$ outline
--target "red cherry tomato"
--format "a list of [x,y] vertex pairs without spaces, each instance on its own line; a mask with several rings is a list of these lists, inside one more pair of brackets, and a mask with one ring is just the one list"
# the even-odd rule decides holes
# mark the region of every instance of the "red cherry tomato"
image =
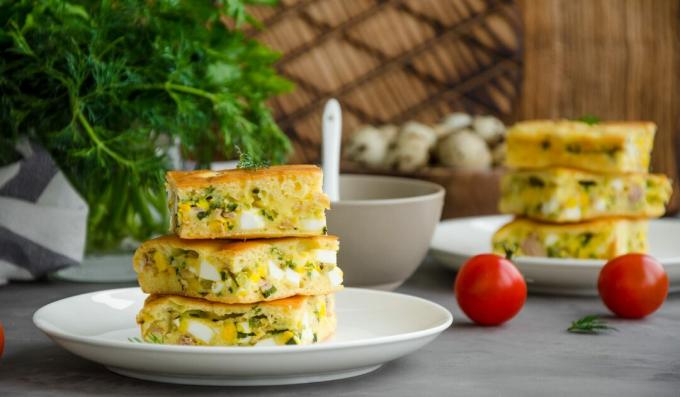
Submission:
[[606,306],[619,317],[628,318],[642,318],[656,311],[662,304],[666,298],[669,287],[668,277],[662,265],[657,262],[653,257],[643,254],[633,253],[617,257],[609,261],[600,272],[598,280],[598,290],[601,298]]
[[2,356],[4,348],[4,329],[2,323],[0,323],[0,357]]
[[463,312],[473,321],[482,325],[499,325],[514,317],[521,309],[526,301],[527,291],[525,280],[519,271],[509,260],[495,254],[481,254],[468,260],[459,271],[455,283],[454,290],[457,301]]

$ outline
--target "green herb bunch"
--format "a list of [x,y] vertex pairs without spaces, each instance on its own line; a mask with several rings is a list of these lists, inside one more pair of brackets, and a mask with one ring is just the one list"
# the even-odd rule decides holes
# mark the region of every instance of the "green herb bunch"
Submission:
[[25,137],[44,145],[89,204],[88,248],[101,250],[114,249],[127,236],[140,240],[165,230],[167,219],[163,189],[163,174],[170,166],[165,149],[176,141],[204,168],[218,152],[232,157],[236,145],[254,161],[283,162],[290,148],[288,140],[275,123],[266,102],[272,96],[290,89],[290,83],[277,75],[272,66],[279,54],[244,36],[239,29],[245,24],[258,25],[245,9],[247,4],[273,2],[265,0],[113,0],[91,1],[31,0],[0,0],[0,166],[19,158],[12,148],[18,139]]

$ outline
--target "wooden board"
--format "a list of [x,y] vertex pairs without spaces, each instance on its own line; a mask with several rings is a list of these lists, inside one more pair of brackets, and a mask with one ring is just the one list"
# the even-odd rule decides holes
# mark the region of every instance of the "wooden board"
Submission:
[[486,171],[468,170],[456,170],[445,167],[432,167],[412,173],[404,173],[368,170],[364,167],[352,162],[346,161],[341,165],[344,172],[352,174],[367,174],[388,175],[426,180],[443,186],[446,190],[444,205],[442,213],[442,219],[452,218],[476,215],[498,214],[498,204],[500,197],[500,179],[506,171],[501,168]]
[[519,0],[515,1],[473,0],[284,0],[278,8],[256,8],[256,15],[263,20],[267,30],[250,34],[284,53],[278,69],[297,84],[295,92],[275,99],[272,103],[278,121],[293,140],[295,149],[294,162],[313,162],[319,160],[320,114],[325,99],[335,96],[341,99],[344,109],[344,141],[355,127],[363,123],[398,123],[410,118],[430,123],[448,112],[458,110],[499,115],[505,121],[536,118],[576,118],[588,113],[604,119],[653,120],[659,125],[652,162],[652,171],[666,173],[674,179],[675,190],[669,210],[676,213],[680,204],[678,171],[680,143],[680,0]]
[[521,80],[521,29],[519,9],[513,0],[300,0],[285,1],[278,8],[255,8],[254,13],[267,28],[263,31],[251,31],[250,35],[284,53],[277,66],[280,72],[296,84],[296,90],[271,102],[278,123],[293,140],[295,149],[292,162],[314,162],[319,160],[321,111],[326,98],[337,97],[343,106],[343,141],[361,124],[401,123],[411,119],[433,123],[452,111],[495,114],[508,121],[514,113]]
[[522,93],[517,118],[532,118],[579,117],[585,114],[596,115],[602,119],[653,120],[659,125],[652,161],[652,171],[665,173],[674,179],[675,190],[669,210],[676,213],[680,202],[678,173],[680,138],[680,0],[523,0],[521,6],[525,29],[525,67]]

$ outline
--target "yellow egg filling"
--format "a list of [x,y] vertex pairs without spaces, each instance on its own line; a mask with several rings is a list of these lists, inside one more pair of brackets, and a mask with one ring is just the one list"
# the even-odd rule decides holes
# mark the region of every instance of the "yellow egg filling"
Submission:
[[[160,308],[145,306],[136,319],[141,326],[144,340],[155,343],[195,345],[250,346],[268,341],[276,345],[290,345],[314,343],[328,337],[335,327],[335,315],[331,312],[318,313],[321,306],[325,307],[334,300],[331,294],[302,298],[302,303],[235,305],[218,304],[221,306],[213,311],[191,303],[183,304],[173,303]],[[313,310],[317,315],[309,316]]]
[[636,217],[654,217],[663,215],[672,191],[670,182],[664,175],[648,174],[597,174],[565,168],[554,168],[546,170],[519,170],[511,171],[503,177],[501,184],[501,197],[499,208],[503,213],[508,213],[545,221],[558,222],[575,222],[603,217],[621,216]]
[[170,208],[173,213],[173,231],[184,238],[203,238],[226,237],[243,234],[268,235],[324,235],[327,230],[326,226],[325,211],[329,206],[328,200],[321,190],[321,178],[309,180],[312,186],[300,183],[294,184],[288,180],[256,179],[221,185],[221,184],[176,190],[170,194]]
[[[326,246],[322,245],[317,248],[301,247],[297,245],[263,247],[230,259],[223,256],[200,252],[196,250],[177,248],[167,246],[150,248],[142,254],[143,265],[141,271],[149,273],[156,281],[159,277],[172,280],[171,285],[175,285],[179,291],[167,290],[154,292],[171,293],[179,292],[183,295],[227,302],[269,300],[277,299],[293,295],[309,288],[320,288],[325,291],[331,291],[342,287],[342,272],[336,264],[337,244]],[[303,244],[310,244],[303,240]]]

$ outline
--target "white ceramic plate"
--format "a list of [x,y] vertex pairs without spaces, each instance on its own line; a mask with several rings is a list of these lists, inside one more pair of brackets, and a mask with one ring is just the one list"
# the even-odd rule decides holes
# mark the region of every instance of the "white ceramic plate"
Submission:
[[[525,277],[530,291],[539,293],[581,295],[597,295],[596,285],[599,272],[605,261],[597,260],[562,259],[538,257],[515,257],[513,261]],[[431,245],[431,252],[435,258],[448,267],[456,270],[469,258],[477,254],[491,252],[491,237],[498,228],[511,219],[509,216],[485,216],[481,217],[461,218],[441,222],[436,229]],[[680,291],[680,220],[650,220],[649,234],[650,254],[658,259],[664,266],[669,276],[671,292]]]
[[160,345],[130,342],[128,338],[139,337],[139,330],[135,323],[135,317],[147,296],[138,288],[125,288],[89,293],[60,300],[44,306],[35,313],[33,319],[37,327],[66,349],[79,356],[103,364],[116,373],[141,379],[184,384],[215,385],[274,385],[317,382],[351,377],[371,372],[385,363],[415,351],[433,340],[452,323],[452,315],[444,307],[420,298],[388,292],[348,288],[337,294],[336,305],[338,328],[334,339],[313,345],[300,346],[212,347]]

